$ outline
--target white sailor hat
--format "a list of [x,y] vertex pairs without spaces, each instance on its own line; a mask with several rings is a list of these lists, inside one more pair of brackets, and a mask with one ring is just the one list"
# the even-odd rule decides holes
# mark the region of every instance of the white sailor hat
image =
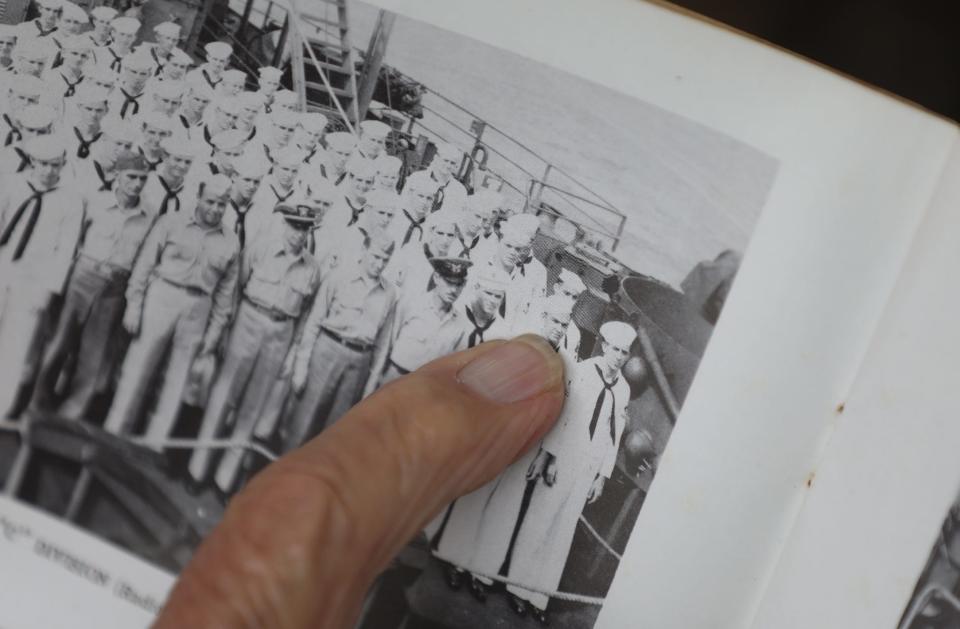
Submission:
[[248,132],[235,129],[232,129],[216,133],[211,139],[211,144],[216,148],[222,150],[236,149],[244,145],[247,140]]
[[532,241],[539,229],[540,219],[532,214],[523,213],[512,216],[503,223],[502,231],[505,236],[510,235],[522,241]]
[[150,111],[143,114],[139,117],[139,125],[142,130],[148,125],[161,131],[171,132],[175,129],[171,118],[157,111]]
[[70,35],[65,37],[61,37],[59,40],[61,47],[65,50],[88,51],[92,49],[93,43],[90,38],[84,35]]
[[222,74],[222,78],[224,81],[235,82],[246,82],[247,75],[244,71],[237,69],[227,69]]
[[46,88],[46,84],[39,78],[31,75],[21,74],[13,74],[7,80],[7,85],[10,92],[19,94],[28,97],[38,97],[42,95]]
[[175,62],[181,65],[192,65],[193,61],[192,57],[180,48],[175,46],[171,51],[168,59],[168,63]]
[[568,316],[572,314],[574,303],[575,301],[564,295],[554,294],[545,299],[543,305],[543,313],[548,314]]
[[132,122],[128,120],[122,119],[117,116],[107,116],[101,122],[100,127],[102,132],[114,140],[131,141],[137,134],[137,130]]
[[427,220],[430,229],[434,231],[437,227],[444,226],[451,230],[455,229],[458,222],[459,213],[452,210],[442,210],[430,214]]
[[138,51],[123,57],[121,64],[123,69],[144,70],[150,70],[156,67],[152,58],[147,52]]
[[292,145],[287,145],[275,153],[274,159],[274,163],[280,166],[297,167],[301,166],[306,155],[303,151]]
[[59,10],[62,8],[63,4],[62,0],[37,0],[37,4],[46,8],[50,8],[52,9]]
[[242,109],[259,110],[263,107],[265,101],[263,95],[258,92],[248,91],[244,91],[239,94],[236,97]]
[[73,99],[76,104],[83,104],[106,103],[109,97],[109,92],[105,89],[95,84],[85,82],[78,85]]
[[12,38],[16,39],[19,35],[19,31],[17,25],[6,24],[4,23],[0,23],[0,39],[7,39]]
[[503,204],[504,198],[502,193],[488,188],[482,188],[475,193],[477,200],[491,210],[498,210]]
[[377,253],[382,253],[389,256],[393,254],[396,246],[395,240],[387,233],[383,230],[378,229],[364,237],[364,247],[368,250]]
[[112,7],[101,5],[91,9],[90,16],[104,22],[110,22],[117,17],[118,11]]
[[181,33],[181,26],[175,22],[168,21],[157,24],[153,29],[156,34],[171,37],[179,38]]
[[325,140],[327,148],[333,150],[337,150],[346,152],[351,151],[356,147],[356,137],[347,132],[333,132],[326,135]]
[[251,153],[245,153],[233,161],[232,164],[235,170],[240,177],[255,178],[260,178],[266,175],[270,169],[271,165],[268,160],[264,158]]
[[618,321],[609,321],[600,326],[599,333],[603,340],[616,346],[622,348],[629,348],[637,337],[636,330],[630,325],[624,322]]
[[29,38],[19,38],[12,53],[15,58],[19,57],[33,61],[47,59],[51,52],[46,44],[46,42],[36,37]]
[[241,107],[240,103],[237,98],[229,97],[219,98],[215,103],[216,108],[226,113],[235,114],[239,114]]
[[462,157],[463,152],[460,148],[453,144],[444,142],[441,142],[436,145],[436,152],[439,157],[449,157],[458,158]]
[[174,156],[195,159],[203,150],[210,148],[204,143],[202,147],[199,144],[191,142],[175,136],[171,136],[164,139],[161,143],[161,147],[168,156]]
[[398,174],[402,165],[402,160],[398,157],[385,154],[382,154],[374,160],[378,173],[383,173]]
[[290,90],[283,89],[277,91],[274,96],[274,103],[276,104],[297,105],[299,101],[298,95],[294,92]]
[[561,268],[558,277],[558,281],[568,287],[573,291],[579,293],[583,292],[586,288],[586,285],[579,275],[570,270],[565,268]]
[[439,188],[439,183],[431,177],[429,171],[421,170],[413,173],[408,176],[404,183],[403,192],[414,191],[429,191],[431,194]]
[[328,123],[327,117],[318,112],[311,112],[309,113],[300,114],[299,119],[299,125],[305,130],[312,133],[322,133],[325,129]]
[[309,201],[320,202],[332,202],[339,196],[339,192],[334,184],[325,178],[319,177],[310,182],[307,188],[307,197]]
[[366,196],[365,203],[366,207],[372,207],[383,208],[383,207],[392,208],[395,212],[400,204],[400,196],[393,192],[388,190],[373,190]]
[[82,23],[88,22],[88,15],[84,9],[70,1],[67,0],[62,2],[61,11],[61,19],[67,18],[71,18]]
[[128,34],[136,34],[139,30],[141,26],[141,22],[135,18],[124,16],[114,18],[111,22],[112,29],[118,32]]
[[104,83],[115,84],[117,80],[117,73],[106,64],[94,64],[88,68],[85,74],[85,79],[95,80]]
[[260,78],[268,79],[279,80],[282,75],[282,70],[272,66],[264,66],[259,68],[258,73]]
[[223,42],[216,41],[206,44],[204,47],[205,52],[208,59],[228,60],[233,53],[233,48],[230,44]]
[[48,105],[37,104],[35,105],[28,105],[16,113],[16,117],[21,127],[25,127],[33,129],[41,129],[50,127],[58,118],[58,114],[56,110]]
[[476,267],[475,280],[478,285],[489,290],[506,290],[511,284],[511,280],[508,274],[501,266],[493,264],[483,264]]
[[271,123],[288,127],[295,129],[300,122],[298,113],[283,109],[277,109],[272,112],[270,119]]
[[224,197],[229,193],[232,182],[226,175],[218,174],[205,178],[202,183],[204,194],[211,194],[216,197]]
[[351,175],[357,177],[368,177],[373,178],[376,174],[376,167],[373,161],[358,155],[354,155],[349,158],[345,165],[345,170]]
[[184,81],[172,80],[164,80],[156,83],[153,88],[154,95],[172,99],[181,99],[186,89],[186,84]]
[[487,203],[480,194],[474,194],[468,196],[464,209],[464,213],[480,214],[481,216],[488,217],[492,215],[494,208]]
[[53,135],[43,135],[28,139],[23,145],[23,149],[28,156],[34,159],[46,161],[65,157],[67,143],[64,139]]
[[382,122],[375,120],[365,120],[359,123],[359,128],[362,136],[368,137],[383,138],[389,134],[391,130],[390,126]]

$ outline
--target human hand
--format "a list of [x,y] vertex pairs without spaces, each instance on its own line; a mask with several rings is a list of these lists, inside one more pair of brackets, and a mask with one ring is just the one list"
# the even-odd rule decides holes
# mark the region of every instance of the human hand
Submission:
[[540,338],[526,335],[512,341],[494,341],[437,360],[379,389],[318,437],[265,468],[231,502],[222,522],[203,543],[175,586],[153,629],[208,627],[295,629],[353,626],[370,584],[400,549],[450,501],[486,483],[544,436],[561,410],[564,395],[562,359]]
[[127,308],[124,314],[122,323],[125,330],[132,336],[137,336],[140,328],[140,312],[134,309]]
[[297,360],[293,360],[293,368],[291,378],[291,388],[296,395],[301,395],[305,389],[307,377],[307,373],[309,366],[309,361]]
[[549,456],[544,471],[543,476],[545,484],[552,487],[556,483],[557,477],[556,457]]
[[591,504],[600,498],[602,494],[604,486],[604,477],[598,475],[591,486],[587,499],[587,503]]
[[526,475],[527,480],[533,480],[540,476],[543,472],[549,455],[547,452],[541,449],[533,460],[528,468]]

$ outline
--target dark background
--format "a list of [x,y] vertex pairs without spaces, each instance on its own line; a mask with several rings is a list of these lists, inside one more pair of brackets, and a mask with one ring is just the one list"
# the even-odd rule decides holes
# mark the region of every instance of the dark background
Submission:
[[751,0],[674,0],[675,4],[729,25],[908,99],[945,116],[960,120],[960,1],[933,2],[928,0]]

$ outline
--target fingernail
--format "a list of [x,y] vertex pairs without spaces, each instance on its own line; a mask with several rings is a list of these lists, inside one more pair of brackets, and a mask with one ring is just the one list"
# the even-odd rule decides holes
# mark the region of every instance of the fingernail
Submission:
[[561,358],[543,338],[535,335],[523,335],[484,353],[461,369],[457,376],[458,381],[477,394],[495,402],[508,404],[531,398],[542,392],[555,387],[563,378],[563,363]]

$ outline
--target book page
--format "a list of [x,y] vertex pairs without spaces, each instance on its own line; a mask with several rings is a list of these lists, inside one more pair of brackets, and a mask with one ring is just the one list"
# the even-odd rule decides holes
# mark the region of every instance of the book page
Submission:
[[[919,231],[860,372],[850,391],[837,399],[842,408],[833,414],[831,436],[822,460],[810,468],[811,483],[804,506],[751,626],[882,628],[958,627],[956,606],[948,601],[956,584],[956,565],[950,564],[954,506],[960,481],[960,465],[955,446],[960,441],[957,350],[960,345],[956,321],[960,303],[951,287],[958,262],[960,179],[960,151],[953,151],[941,184]],[[941,588],[932,597],[923,591],[930,585]]]
[[[559,494],[547,469],[530,484],[519,466],[497,482],[508,508],[475,531],[458,524],[453,508],[441,514],[376,585],[361,622],[371,628],[430,622],[444,626],[527,626],[541,612],[556,626],[742,627],[788,532],[837,398],[856,373],[955,137],[953,126],[750,40],[654,5],[625,1],[488,3],[382,0],[376,4],[400,14],[384,22],[373,5],[349,2],[351,35],[361,47],[377,24],[392,31],[384,57],[389,79],[377,84],[370,115],[389,129],[387,136],[356,142],[342,113],[313,80],[303,97],[330,117],[324,147],[301,150],[318,136],[316,119],[298,118],[292,139],[283,115],[259,113],[244,122],[222,95],[200,121],[161,146],[161,173],[195,147],[182,199],[151,173],[142,192],[152,222],[138,248],[107,278],[90,234],[116,196],[84,188],[102,176],[71,149],[59,193],[84,198],[89,222],[74,256],[58,258],[62,284],[30,273],[55,266],[42,250],[0,248],[4,296],[0,326],[0,374],[12,401],[0,428],[0,514],[8,530],[41,530],[55,517],[121,549],[99,564],[81,537],[68,536],[64,553],[107,576],[135,583],[138,600],[158,602],[235,491],[273,458],[320,432],[366,391],[451,350],[485,338],[465,309],[485,309],[490,339],[532,330],[549,336],[569,363],[571,410],[562,422],[604,446],[565,458],[545,441],[568,508],[550,506]],[[222,208],[222,238],[198,278],[178,267],[191,220],[207,220],[214,170],[254,172],[265,156],[274,162],[253,193],[229,182],[234,207]],[[264,251],[305,221],[273,214],[282,200],[306,210],[318,274],[304,273],[282,303],[255,282]],[[61,581],[63,568],[6,537],[4,555]],[[243,127],[243,148],[233,167],[205,142],[229,142],[213,131],[222,123]],[[497,298],[504,311],[479,298],[478,270],[498,265],[509,275]],[[342,295],[360,271],[381,283],[383,298],[359,305]],[[90,596],[89,627],[130,601],[108,596]],[[290,35],[335,47],[308,17],[292,21]],[[33,168],[10,176],[4,203],[17,210]],[[321,295],[342,317],[320,316],[296,295]],[[36,581],[12,580],[2,597],[28,601]],[[498,565],[478,566],[456,552],[480,549]],[[7,211],[12,243],[32,240]],[[69,605],[47,600],[44,613],[70,618]],[[231,269],[241,261],[251,272],[231,288]],[[90,283],[110,284],[89,310]],[[553,296],[566,291],[577,297],[566,313]],[[0,626],[26,626],[0,606]],[[584,427],[598,400],[601,431]],[[77,390],[89,393],[79,414],[71,402]],[[142,122],[132,141],[151,148]],[[414,202],[419,185],[428,187],[428,206]],[[455,288],[444,298],[436,284],[449,280]],[[449,573],[459,570],[460,590],[450,589]],[[627,350],[627,361],[617,362],[610,347]],[[37,235],[67,234],[39,225]]]

